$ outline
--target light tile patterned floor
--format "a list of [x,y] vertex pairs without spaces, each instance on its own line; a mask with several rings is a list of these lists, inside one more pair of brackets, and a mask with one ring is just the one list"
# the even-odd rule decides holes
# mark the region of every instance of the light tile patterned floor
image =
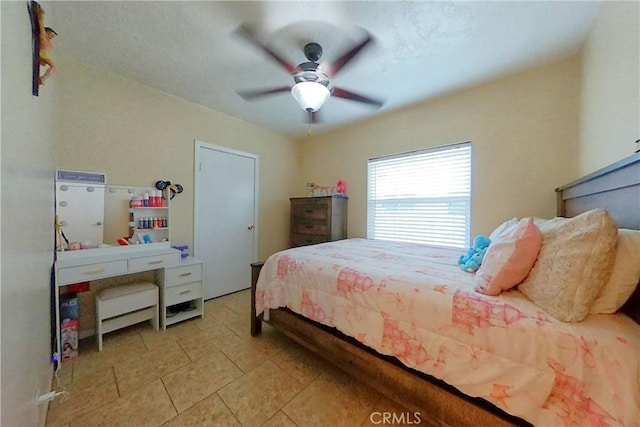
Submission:
[[382,414],[387,412],[406,419],[410,425],[417,425],[408,410],[333,368],[316,356],[266,325],[261,336],[252,339],[249,333],[250,292],[247,290],[205,302],[205,319],[195,319],[172,326],[165,331],[155,331],[147,322],[114,332],[105,337],[103,352],[98,352],[93,339],[81,342],[79,358],[63,365],[57,377],[70,393],[68,400],[56,399],[49,407],[47,425],[73,427],[98,426],[121,427],[163,426],[170,427],[205,426],[322,426],[341,426],[403,425],[390,422],[383,423]]

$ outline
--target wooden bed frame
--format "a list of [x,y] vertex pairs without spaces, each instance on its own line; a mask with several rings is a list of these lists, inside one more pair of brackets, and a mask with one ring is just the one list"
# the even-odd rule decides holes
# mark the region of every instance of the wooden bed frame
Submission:
[[[421,412],[422,418],[437,425],[473,426],[513,426],[530,425],[530,423],[506,413],[485,400],[466,396],[453,387],[439,380],[405,366],[392,357],[382,355],[334,329],[309,320],[287,309],[269,310],[270,318],[267,323],[282,333],[387,397],[400,402],[409,410]],[[640,152],[557,189],[558,203],[558,215],[570,217],[594,208],[607,209],[618,222],[620,228],[640,229]],[[251,333],[254,337],[261,332],[262,316],[255,317],[255,290],[262,263],[253,263],[252,268],[252,288]],[[640,284],[622,310],[640,324]]]

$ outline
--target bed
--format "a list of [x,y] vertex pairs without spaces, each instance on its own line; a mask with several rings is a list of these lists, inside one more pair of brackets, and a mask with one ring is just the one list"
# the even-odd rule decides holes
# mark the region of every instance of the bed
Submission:
[[[640,287],[636,288],[619,313],[590,315],[580,323],[561,322],[548,314],[517,290],[508,291],[495,298],[473,293],[472,275],[461,271],[453,261],[461,250],[442,250],[419,245],[351,239],[282,251],[262,263],[253,264],[251,334],[258,335],[264,321],[388,397],[398,400],[436,424],[455,425],[639,425]],[[558,215],[572,218],[596,208],[606,209],[615,219],[620,228],[640,229],[640,154],[636,154],[558,189]],[[332,295],[343,303],[339,310],[330,310],[325,307]],[[522,340],[523,336],[536,336],[538,341]],[[375,313],[367,309],[375,306],[379,310]]]

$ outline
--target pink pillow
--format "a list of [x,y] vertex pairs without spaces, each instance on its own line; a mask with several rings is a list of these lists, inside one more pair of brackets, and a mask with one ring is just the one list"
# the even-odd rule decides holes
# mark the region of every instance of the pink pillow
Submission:
[[487,295],[499,295],[501,291],[507,290],[517,285],[525,279],[536,261],[539,252],[542,246],[542,234],[535,224],[533,218],[524,218],[518,222],[504,228],[491,243],[480,267],[475,276],[474,283],[476,291]]

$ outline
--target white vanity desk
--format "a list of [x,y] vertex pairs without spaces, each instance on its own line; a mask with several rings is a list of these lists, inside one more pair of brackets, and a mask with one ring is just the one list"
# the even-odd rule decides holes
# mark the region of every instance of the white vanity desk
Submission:
[[[202,262],[193,258],[181,259],[179,251],[170,247],[168,242],[149,244],[100,248],[75,251],[58,252],[55,264],[55,285],[56,343],[58,354],[61,354],[60,301],[61,288],[71,284],[146,271],[157,270],[157,283],[160,287],[160,311],[161,326],[166,329],[167,323],[173,323],[193,317],[204,315],[202,276]],[[172,318],[167,318],[167,306],[187,301],[194,301],[196,309],[180,313]]]

